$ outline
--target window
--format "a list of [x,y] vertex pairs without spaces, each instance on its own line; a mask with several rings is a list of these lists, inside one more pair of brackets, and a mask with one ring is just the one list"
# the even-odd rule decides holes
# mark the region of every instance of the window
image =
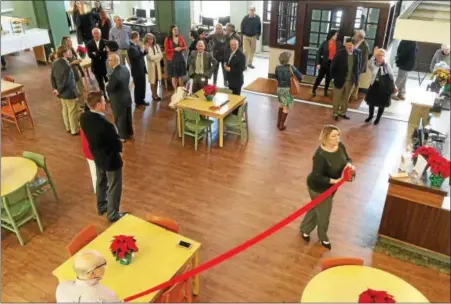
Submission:
[[209,18],[218,19],[219,17],[223,17],[230,16],[230,1],[193,1],[193,18],[194,22],[201,22],[201,15]]
[[263,3],[263,21],[265,22],[269,22],[271,19],[271,1],[269,1],[265,0]]
[[355,31],[361,29],[365,31],[366,35],[365,39],[369,46],[369,51],[371,55],[375,45],[375,41],[377,37],[378,24],[379,24],[380,9],[376,8],[370,8],[358,7],[356,13],[356,17],[354,27]]
[[296,29],[298,13],[298,1],[279,1],[279,5],[277,13],[277,43],[284,45],[295,45],[296,41]]

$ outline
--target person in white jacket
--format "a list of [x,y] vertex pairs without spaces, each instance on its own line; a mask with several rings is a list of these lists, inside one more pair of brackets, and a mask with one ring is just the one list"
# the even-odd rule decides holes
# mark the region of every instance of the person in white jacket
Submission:
[[163,58],[163,53],[158,45],[155,40],[155,36],[151,33],[147,33],[144,38],[144,45],[148,52],[146,56],[149,82],[151,87],[152,95],[152,99],[155,101],[161,101],[161,99],[158,95],[158,82],[162,79],[161,66],[161,61]]

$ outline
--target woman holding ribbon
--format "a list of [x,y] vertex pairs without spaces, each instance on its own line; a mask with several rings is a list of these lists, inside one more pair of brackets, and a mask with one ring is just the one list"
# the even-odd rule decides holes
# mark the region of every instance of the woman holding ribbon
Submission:
[[[336,126],[330,125],[326,125],[323,129],[320,135],[320,145],[317,149],[313,157],[313,168],[307,179],[308,192],[312,200],[319,196],[324,192],[332,185],[338,183],[345,178],[345,168],[349,166],[352,171],[356,170],[351,164],[351,160],[347,153],[345,146],[340,141],[340,131]],[[331,249],[331,244],[327,234],[332,206],[333,199],[335,192],[326,198],[307,213],[302,222],[300,228],[301,237],[308,242],[310,241],[310,233],[317,227],[317,231],[320,243],[326,248]]]

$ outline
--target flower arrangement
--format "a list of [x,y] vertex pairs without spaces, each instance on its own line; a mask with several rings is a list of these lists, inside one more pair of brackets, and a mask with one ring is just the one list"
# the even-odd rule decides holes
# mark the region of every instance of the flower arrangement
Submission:
[[447,84],[450,80],[450,68],[440,67],[436,69],[433,74],[436,76],[436,83],[440,84],[440,86],[443,86]]
[[415,152],[412,156],[413,159],[417,159],[418,155],[422,155],[426,159],[428,167],[430,168],[431,172],[429,179],[432,187],[441,187],[444,180],[450,176],[451,172],[451,165],[450,161],[440,155],[434,148],[427,146],[420,146]]
[[136,245],[136,241],[133,236],[117,235],[119,236],[115,236],[110,246],[111,253],[116,257],[116,261],[119,261],[122,265],[127,265],[131,263],[134,252],[139,252],[138,248]]
[[80,45],[77,48],[77,52],[81,58],[85,58],[87,53],[87,49],[84,47]]
[[385,291],[380,291],[369,289],[368,289],[360,294],[358,303],[396,303],[396,302],[393,296],[389,294]]
[[212,101],[215,94],[216,94],[217,90],[217,89],[215,85],[207,85],[203,87],[204,93],[204,94],[206,98],[208,101]]

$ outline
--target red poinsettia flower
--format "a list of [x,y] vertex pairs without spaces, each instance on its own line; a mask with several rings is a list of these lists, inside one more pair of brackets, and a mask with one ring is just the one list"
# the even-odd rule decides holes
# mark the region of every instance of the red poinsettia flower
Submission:
[[451,164],[450,161],[440,155],[437,154],[429,158],[427,162],[430,167],[431,171],[432,174],[441,176],[441,177],[445,179],[449,177],[450,175],[451,167],[450,169]]
[[134,252],[138,252],[139,251],[137,246],[136,245],[136,241],[133,236],[117,235],[119,236],[114,236],[114,238],[110,246],[110,249],[114,256],[118,257],[118,258],[122,259],[124,258],[126,254],[130,254]]
[[361,293],[359,297],[359,303],[396,303],[396,302],[393,296],[389,294],[385,291],[380,291],[369,289],[367,289],[367,290]]
[[439,155],[439,154],[433,147],[425,146],[420,146],[415,152],[412,156],[413,160],[414,159],[418,157],[418,155],[422,155],[426,160],[430,157],[437,155]]
[[206,96],[211,95],[215,95],[217,90],[216,86],[214,85],[206,85],[205,87],[204,85],[203,91],[204,89],[204,93]]
[[80,53],[86,54],[87,53],[87,49],[84,47],[80,45],[79,45],[77,49],[77,52]]

